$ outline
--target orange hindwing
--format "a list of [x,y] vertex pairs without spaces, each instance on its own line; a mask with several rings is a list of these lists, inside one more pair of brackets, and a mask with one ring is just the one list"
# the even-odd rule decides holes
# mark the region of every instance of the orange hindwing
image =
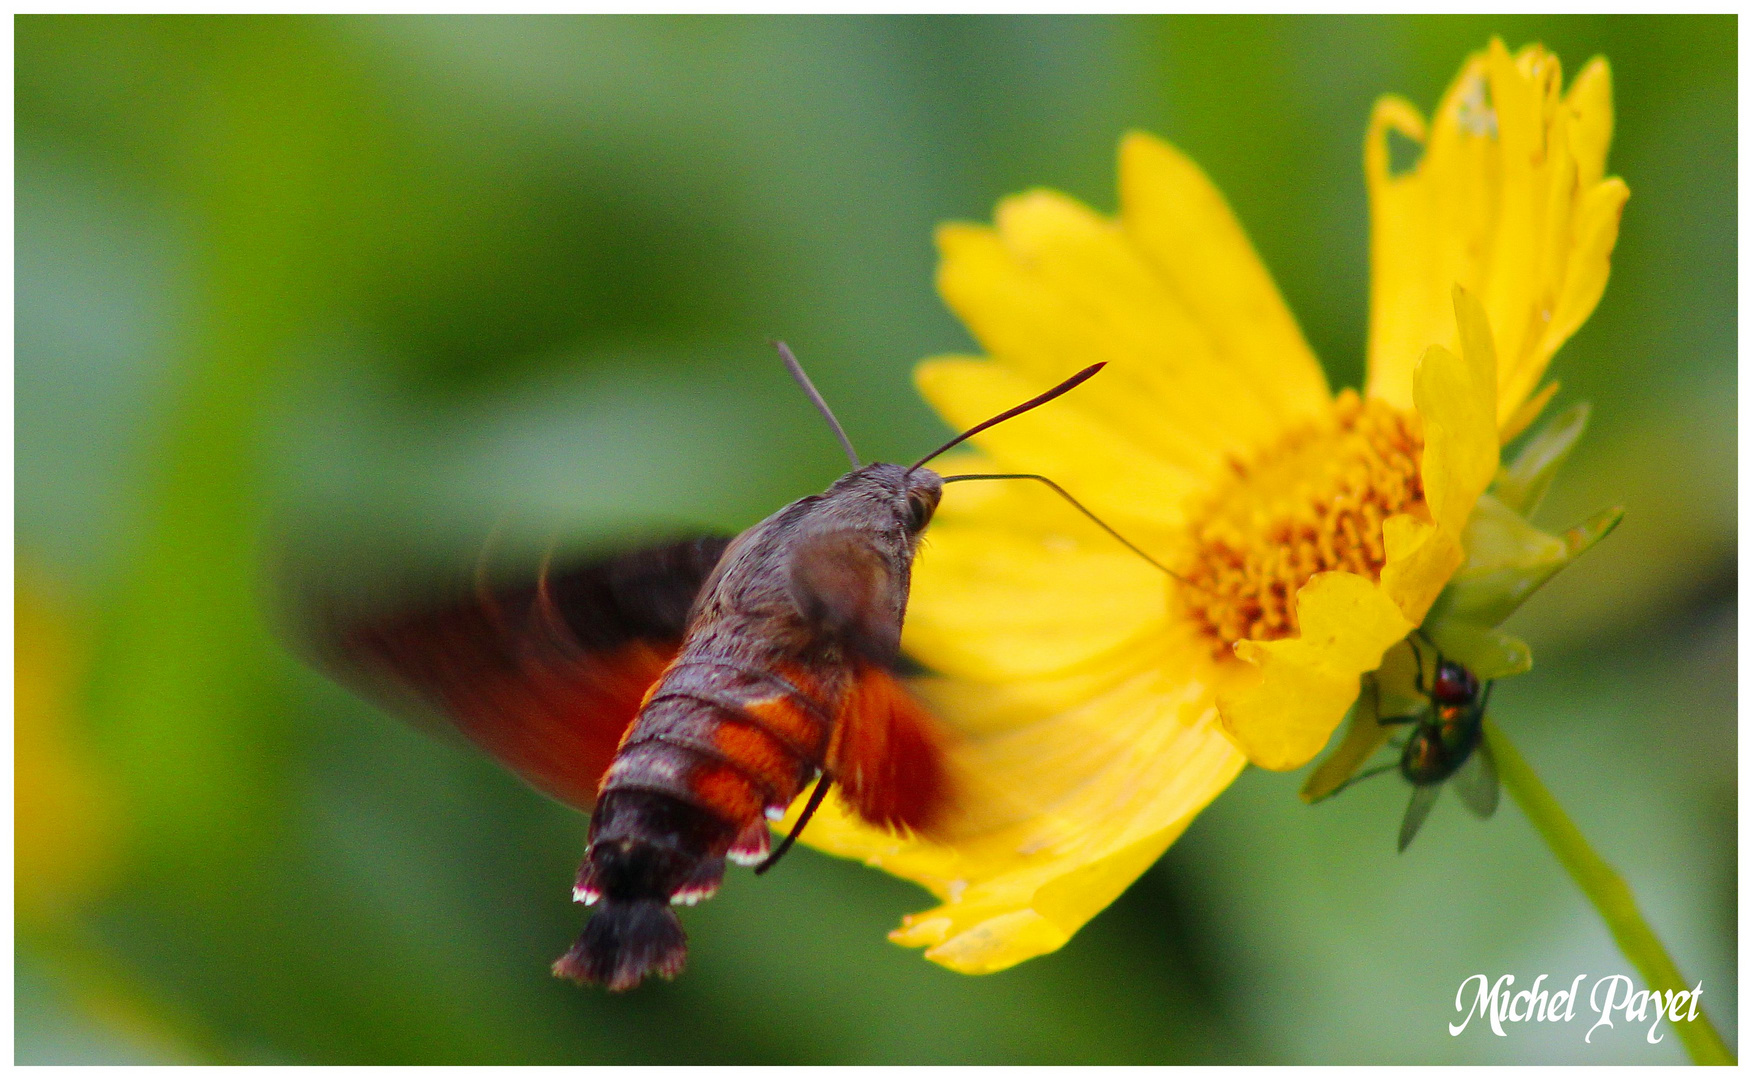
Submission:
[[835,741],[830,753],[829,767],[844,796],[862,818],[883,828],[927,833],[944,816],[952,795],[945,754],[945,735],[939,723],[893,674],[875,665],[861,664],[836,726]]

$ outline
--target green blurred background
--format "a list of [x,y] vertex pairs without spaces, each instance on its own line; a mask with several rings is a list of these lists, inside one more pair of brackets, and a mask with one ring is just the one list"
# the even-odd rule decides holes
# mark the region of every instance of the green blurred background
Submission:
[[462,549],[496,516],[582,539],[678,522],[739,528],[835,477],[839,454],[764,343],[782,335],[796,347],[868,458],[907,459],[944,433],[909,385],[915,360],[971,344],[932,292],[934,224],[987,217],[1000,195],[1047,184],[1111,210],[1118,135],[1141,126],[1187,149],[1227,193],[1338,385],[1361,379],[1368,272],[1360,138],[1374,96],[1396,90],[1429,109],[1467,54],[1493,35],[1551,46],[1572,73],[1596,53],[1612,60],[1619,121],[1610,166],[1633,190],[1604,303],[1558,359],[1562,403],[1591,399],[1596,422],[1541,518],[1560,527],[1615,501],[1630,507],[1624,527],[1517,617],[1539,667],[1499,689],[1500,718],[1605,855],[1622,869],[1732,1045],[1736,1007],[1736,44],[1733,18],[1457,19],[560,18],[154,19],[19,17],[16,28],[17,1060],[24,1062],[1122,1062],[1681,1061],[1677,1040],[1571,1024],[1447,1035],[1456,987],[1472,972],[1595,976],[1632,971],[1513,805],[1482,826],[1445,801],[1408,855],[1393,854],[1404,785],[1382,780],[1312,809],[1296,800],[1300,776],[1248,772],[1135,887],[1059,953],[984,979],[943,972],[882,936],[924,893],[875,872],[802,850],[770,878],[732,875],[719,899],[687,913],[695,956],[684,978],[621,997],[575,989],[546,973],[582,920],[567,894],[586,824],[468,751],[386,718],[289,658],[263,622],[262,547],[287,522],[429,550]]

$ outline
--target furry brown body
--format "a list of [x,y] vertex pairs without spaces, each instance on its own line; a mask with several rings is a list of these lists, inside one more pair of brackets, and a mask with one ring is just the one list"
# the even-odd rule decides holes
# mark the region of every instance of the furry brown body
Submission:
[[[745,532],[730,545],[700,593],[679,653],[648,693],[602,782],[575,896],[601,906],[573,948],[554,966],[557,974],[624,990],[648,973],[674,974],[685,960],[685,938],[668,905],[705,899],[716,891],[728,860],[759,863],[768,853],[768,820],[776,819],[823,769],[841,780],[858,809],[884,825],[923,828],[945,797],[942,769],[929,735],[892,690],[884,666],[895,658],[919,535],[940,498],[941,480],[929,470],[874,463],[845,476],[824,494],[796,501]],[[891,780],[878,791],[852,771],[881,770]],[[860,752],[874,741],[886,749],[880,761]]]

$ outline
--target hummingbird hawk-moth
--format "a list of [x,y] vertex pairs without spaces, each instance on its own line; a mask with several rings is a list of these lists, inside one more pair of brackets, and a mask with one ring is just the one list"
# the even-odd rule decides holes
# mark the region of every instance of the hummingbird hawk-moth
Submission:
[[[1015,477],[1043,481],[1127,546],[1137,550],[1047,478],[1028,474],[940,475],[924,466],[933,458],[987,428],[1052,400],[1096,374],[1099,364],[961,434],[912,465],[861,463],[850,441],[785,345],[777,343],[785,364],[834,430],[853,467],[823,493],[798,499],[735,537],[696,536],[560,569],[543,566],[533,582],[507,587],[482,584],[459,598],[387,613],[341,615],[342,604],[319,605],[305,627],[325,666],[348,682],[416,700],[541,791],[592,816],[573,898],[596,908],[575,944],[553,966],[556,975],[621,991],[652,975],[674,977],[686,962],[686,936],[672,906],[713,896],[730,861],[766,870],[788,849],[834,783],[851,809],[874,826],[929,835],[954,803],[942,728],[896,674],[913,559],[947,482]],[[769,828],[813,781],[805,809],[781,844],[771,845]]]

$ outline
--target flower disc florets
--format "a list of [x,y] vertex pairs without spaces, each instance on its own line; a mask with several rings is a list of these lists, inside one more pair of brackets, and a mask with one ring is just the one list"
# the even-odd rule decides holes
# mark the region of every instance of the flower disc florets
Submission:
[[1182,595],[1189,615],[1211,638],[1216,655],[1229,656],[1236,640],[1272,640],[1297,634],[1296,594],[1316,572],[1344,570],[1378,580],[1386,559],[1381,525],[1394,514],[1424,512],[1420,468],[1422,441],[1418,417],[1346,390],[1335,398],[1332,422],[1296,431],[1253,463],[1234,462],[1234,480],[1208,503],[1192,531],[1197,548],[1183,573]]

